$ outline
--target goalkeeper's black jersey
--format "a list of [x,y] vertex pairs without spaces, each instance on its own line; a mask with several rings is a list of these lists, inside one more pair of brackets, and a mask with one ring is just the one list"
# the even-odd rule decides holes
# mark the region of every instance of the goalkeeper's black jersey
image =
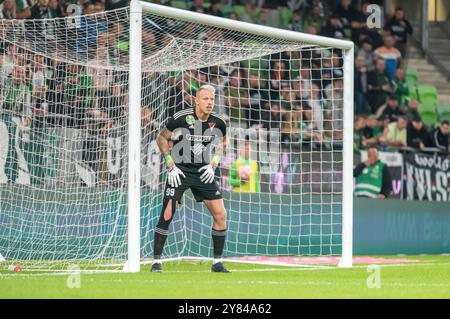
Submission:
[[226,134],[226,123],[222,116],[214,112],[209,116],[207,120],[203,122],[198,119],[193,108],[189,108],[178,112],[167,120],[166,128],[174,133],[172,139],[175,143],[170,153],[174,159],[175,163],[181,170],[189,172],[197,172],[199,168],[210,163],[216,148]]

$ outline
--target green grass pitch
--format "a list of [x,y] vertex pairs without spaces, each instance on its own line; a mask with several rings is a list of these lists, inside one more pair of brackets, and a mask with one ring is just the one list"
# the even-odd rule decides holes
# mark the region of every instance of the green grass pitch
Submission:
[[291,267],[233,263],[226,263],[232,274],[210,273],[210,262],[199,262],[185,261],[164,263],[164,273],[149,273],[150,265],[143,265],[140,273],[112,273],[80,274],[80,288],[68,288],[69,273],[48,273],[27,271],[13,272],[6,270],[3,263],[0,273],[0,298],[133,298],[162,299],[177,298],[185,299],[196,298],[214,299],[219,298],[279,298],[288,299],[311,298],[450,298],[450,256],[436,255],[410,256],[401,258],[416,259],[420,262],[399,264],[380,264],[379,277],[380,288],[369,288],[367,283],[371,281],[370,276],[376,273],[365,265],[355,265],[351,269],[329,268]]

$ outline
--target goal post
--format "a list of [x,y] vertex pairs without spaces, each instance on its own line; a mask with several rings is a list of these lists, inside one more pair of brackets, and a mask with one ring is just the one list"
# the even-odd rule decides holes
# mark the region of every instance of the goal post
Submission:
[[[159,218],[166,176],[165,169],[156,141],[156,135],[174,113],[192,106],[196,90],[205,83],[216,87],[215,111],[225,117],[229,125],[228,134],[229,146],[221,164],[217,182],[221,184],[227,213],[227,238],[224,257],[281,256],[341,256],[339,267],[352,267],[353,165],[353,42],[278,29],[132,0],[129,7],[86,15],[40,20],[0,20],[0,180],[0,251],[6,260],[16,260],[28,268],[61,270],[75,263],[90,269],[96,268],[138,272],[143,262],[151,262],[154,229]],[[197,204],[190,191],[183,196],[183,204],[175,214],[163,256],[167,260],[211,257],[211,217],[203,205]]]
[[129,75],[129,118],[128,155],[129,159],[128,186],[128,258],[123,271],[130,272],[140,272],[140,209],[141,197],[140,186],[141,176],[140,172],[141,154],[141,67],[142,60],[141,59],[142,52],[141,48],[142,38],[142,7],[139,1],[130,1],[130,42]]

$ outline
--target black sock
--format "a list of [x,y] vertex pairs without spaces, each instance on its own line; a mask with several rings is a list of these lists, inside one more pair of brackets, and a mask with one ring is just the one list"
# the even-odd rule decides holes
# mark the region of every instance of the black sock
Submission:
[[212,231],[212,235],[214,254],[214,258],[219,260],[222,256],[226,235],[226,229],[222,230],[215,230],[213,227]]
[[165,242],[167,238],[167,234],[162,234],[156,231],[155,230],[154,241],[154,258],[155,260],[160,259],[162,254]]

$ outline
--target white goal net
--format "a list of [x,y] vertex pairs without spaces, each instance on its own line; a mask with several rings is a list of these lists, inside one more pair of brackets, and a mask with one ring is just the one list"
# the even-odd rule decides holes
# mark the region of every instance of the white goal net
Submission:
[[[344,118],[345,107],[352,107],[343,96],[352,96],[348,73],[347,50],[331,41],[329,45],[264,35],[223,25],[203,24],[198,14],[175,18],[180,12],[167,7],[172,14],[160,13],[158,6],[143,3],[141,57],[130,56],[130,10],[126,8],[102,13],[49,20],[0,20],[0,251],[7,260],[19,260],[31,266],[80,264],[93,265],[123,264],[128,259],[128,173],[130,158],[128,151],[129,94],[137,80],[128,74],[130,59],[140,59],[141,69],[140,244],[140,258],[152,257],[154,229],[160,215],[165,177],[165,168],[155,141],[158,131],[175,112],[192,107],[196,90],[205,83],[216,87],[215,111],[227,117],[229,143],[217,177],[222,189],[228,216],[224,257],[260,256],[341,256],[343,251],[344,143],[347,127]],[[211,228],[212,219],[204,206],[196,202],[189,190],[171,225],[163,257],[212,257]]]

